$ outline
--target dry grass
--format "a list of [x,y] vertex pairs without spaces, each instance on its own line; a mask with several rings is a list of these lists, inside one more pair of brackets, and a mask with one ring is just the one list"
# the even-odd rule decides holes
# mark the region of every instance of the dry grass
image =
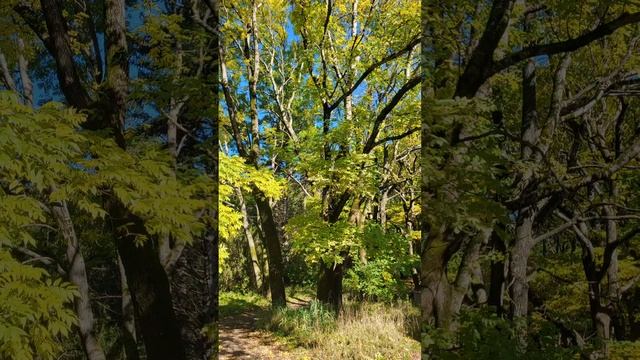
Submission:
[[289,338],[292,342],[309,348],[313,358],[318,360],[341,359],[399,360],[420,358],[420,344],[410,337],[419,331],[419,311],[407,302],[401,302],[391,305],[376,303],[347,304],[341,314],[337,317],[313,301],[309,306],[297,309],[283,309],[273,314],[267,327]]

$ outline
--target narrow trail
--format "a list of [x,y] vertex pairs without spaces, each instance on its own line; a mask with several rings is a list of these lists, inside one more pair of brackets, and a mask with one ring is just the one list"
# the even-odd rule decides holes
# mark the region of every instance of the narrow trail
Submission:
[[305,358],[306,351],[300,348],[296,349],[289,349],[272,335],[266,331],[258,329],[257,322],[264,314],[264,310],[249,308],[241,313],[223,316],[220,320],[219,335],[220,342],[219,357],[220,360],[228,359],[289,360],[299,360]]

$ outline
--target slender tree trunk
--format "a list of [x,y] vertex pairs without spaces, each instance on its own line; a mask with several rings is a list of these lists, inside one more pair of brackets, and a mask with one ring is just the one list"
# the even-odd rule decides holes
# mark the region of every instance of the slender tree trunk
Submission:
[[127,360],[138,360],[139,356],[137,344],[135,325],[135,315],[130,291],[127,282],[126,273],[119,254],[118,253],[117,257],[121,283],[121,290],[122,326],[123,334],[122,336],[125,355]]
[[250,270],[250,278],[256,291],[260,291],[262,287],[262,282],[263,280],[261,276],[260,266],[258,260],[257,252],[255,243],[251,229],[246,204],[241,189],[237,188],[235,189],[240,205],[240,209],[243,219],[243,226],[244,234],[248,244],[251,263]]
[[33,104],[33,87],[32,82],[28,73],[28,63],[25,56],[25,50],[24,41],[19,36],[17,40],[19,50],[18,61],[21,82],[26,105],[31,107]]
[[7,62],[6,58],[2,52],[0,50],[0,71],[2,71],[2,80],[5,87],[9,90],[13,91],[17,91],[17,89],[10,70]]
[[88,360],[106,360],[105,354],[95,334],[94,321],[89,291],[89,287],[85,263],[68,209],[67,204],[63,202],[53,205],[52,210],[58,224],[60,233],[62,234],[67,244],[66,254],[69,265],[68,275],[69,281],[77,287],[79,296],[75,300],[75,310],[78,317],[78,327],[83,349]]
[[[494,308],[497,314],[501,315],[504,309],[503,306],[505,279],[505,260],[499,260],[497,261],[492,261],[491,264],[490,285],[488,299],[488,305]],[[502,239],[501,240],[495,232],[492,236],[492,248],[504,256],[506,255],[506,248]]]

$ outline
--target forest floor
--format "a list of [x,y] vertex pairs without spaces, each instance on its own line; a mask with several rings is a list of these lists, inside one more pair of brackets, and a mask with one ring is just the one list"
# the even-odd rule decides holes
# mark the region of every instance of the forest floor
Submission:
[[[311,359],[308,354],[308,350],[301,347],[295,347],[279,338],[270,332],[262,328],[261,323],[269,316],[268,303],[264,299],[236,297],[231,297],[227,300],[221,300],[221,313],[219,329],[220,350],[219,351],[219,360],[231,359],[296,360]],[[301,306],[305,304],[294,301],[288,306]]]
[[313,296],[298,293],[287,297],[288,308],[275,312],[271,311],[269,301],[265,298],[254,294],[220,293],[219,359],[312,360],[338,360],[351,359],[420,360],[420,345],[405,332],[417,318],[414,308],[406,303],[391,305],[372,303],[362,305],[350,304],[339,318],[331,315],[311,300]]

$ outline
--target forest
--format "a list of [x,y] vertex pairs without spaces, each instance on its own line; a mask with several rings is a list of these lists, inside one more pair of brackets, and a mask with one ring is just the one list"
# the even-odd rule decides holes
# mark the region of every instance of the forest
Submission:
[[118,0],[40,1],[7,0],[0,3],[0,71],[2,88],[0,102],[0,359],[204,359],[215,354],[213,325],[217,316],[217,255],[215,211],[217,165],[213,142],[217,135],[216,80],[217,36],[200,23],[216,28],[215,4],[207,0],[185,4],[172,1],[148,2]]
[[[418,230],[420,162],[420,2],[415,0],[383,1],[292,2],[273,0],[269,1],[222,1],[220,9],[221,36],[220,49],[220,247],[220,359],[255,358],[265,355],[241,345],[260,328],[293,345],[295,351],[280,350],[275,358],[352,359],[406,359],[419,357],[419,311],[411,302],[418,289]],[[249,314],[258,321],[241,320]]]
[[359,360],[516,359],[640,359],[640,2],[632,0],[5,0],[0,2],[0,359],[176,360],[187,359]]
[[639,305],[639,176],[640,130],[638,101],[640,78],[639,33],[640,3],[629,1],[543,1],[499,0],[422,2],[422,47],[424,78],[422,86],[421,268],[420,273],[423,359],[640,359]]

